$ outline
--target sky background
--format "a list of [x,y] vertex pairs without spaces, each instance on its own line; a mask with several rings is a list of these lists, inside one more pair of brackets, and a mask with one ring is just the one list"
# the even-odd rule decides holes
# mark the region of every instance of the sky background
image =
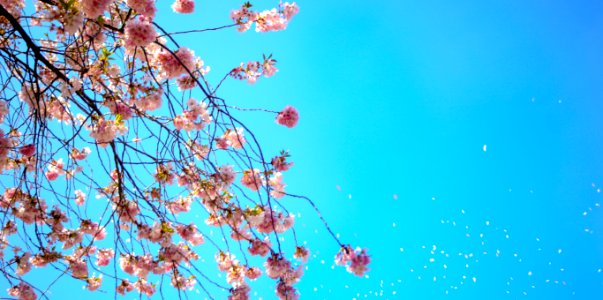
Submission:
[[[214,83],[240,62],[260,59],[262,54],[273,54],[280,70],[273,78],[260,78],[255,86],[229,79],[219,93],[235,105],[279,110],[289,104],[300,110],[300,124],[291,130],[274,124],[273,115],[244,113],[241,118],[248,121],[268,153],[289,150],[296,165],[284,175],[288,192],[310,196],[343,242],[367,248],[373,259],[367,278],[357,278],[340,267],[333,268],[333,257],[339,249],[308,204],[295,199],[280,200],[302,216],[297,221],[298,240],[305,241],[313,255],[299,288],[302,299],[596,299],[603,298],[603,211],[601,207],[603,182],[602,132],[603,86],[603,3],[592,1],[310,1],[298,1],[301,10],[284,33],[238,33],[233,29],[177,37],[180,44],[191,48],[213,69],[207,78]],[[205,28],[228,24],[230,10],[239,7],[240,1],[197,1],[197,12],[187,17],[166,12],[172,1],[160,1],[157,22],[170,31]],[[253,298],[275,299],[272,284],[258,283]],[[81,282],[56,286],[54,295],[62,299],[81,287]],[[276,0],[253,1],[258,11],[276,6]],[[91,299],[103,299],[103,294],[82,292]]]

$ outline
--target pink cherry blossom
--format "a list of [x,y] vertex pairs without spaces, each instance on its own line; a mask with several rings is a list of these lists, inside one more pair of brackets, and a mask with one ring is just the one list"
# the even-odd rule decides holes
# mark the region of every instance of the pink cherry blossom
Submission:
[[123,296],[124,295],[129,292],[131,292],[134,288],[134,286],[126,279],[125,279],[121,281],[120,285],[118,285],[116,289],[117,293],[118,293]]
[[224,138],[230,146],[236,149],[241,149],[246,142],[246,140],[243,133],[243,128],[235,128],[237,129],[233,130],[228,129],[224,135],[223,139]]
[[277,199],[281,198],[285,195],[285,191],[284,189],[286,185],[282,182],[282,174],[279,172],[275,172],[272,177],[268,180],[268,184],[271,188],[270,195],[275,198]]
[[273,157],[271,160],[271,163],[275,171],[280,172],[287,171],[292,165],[293,167],[293,162],[287,162],[286,160],[289,155],[285,152],[282,152],[280,156]]
[[186,290],[186,289],[190,290],[194,289],[195,283],[196,285],[196,281],[195,279],[191,277],[187,278],[184,277],[180,274],[176,272],[175,271],[172,275],[171,282],[172,286],[178,289],[182,290]]
[[249,298],[250,287],[246,284],[243,284],[233,288],[230,290],[230,294],[228,298],[228,300],[248,300]]
[[350,263],[346,270],[358,276],[362,276],[369,270],[367,266],[371,260],[367,253],[365,249],[360,250],[358,247],[350,259]]
[[276,65],[276,61],[274,59],[268,58],[263,62],[262,67],[262,75],[266,77],[267,78],[272,76],[279,70],[274,66]]
[[238,263],[235,259],[234,255],[230,254],[220,251],[215,257],[215,259],[218,264],[218,269],[221,271],[226,271],[232,267],[234,265]]
[[97,253],[97,258],[96,265],[101,266],[107,266],[110,262],[110,260],[114,258],[115,254],[113,249],[107,248],[105,249],[99,249]]
[[242,7],[238,10],[233,10],[230,15],[231,19],[237,24],[239,24],[238,31],[241,32],[247,31],[251,26],[254,21],[256,20],[257,14],[249,9],[251,5],[247,3],[242,5]]
[[310,253],[307,248],[306,248],[302,246],[297,246],[294,254],[294,258],[302,260],[304,263],[308,260]]
[[8,293],[10,296],[17,297],[18,300],[33,300],[37,299],[37,296],[34,291],[32,287],[24,282],[20,282],[19,284],[8,289]]
[[23,145],[20,149],[19,147],[19,152],[24,156],[29,157],[34,155],[36,150],[36,148],[34,144],[29,144],[24,146]]
[[335,261],[337,265],[347,265],[347,271],[354,274],[358,276],[363,276],[369,269],[367,267],[371,260],[367,253],[366,249],[357,248],[354,250],[349,246],[343,246],[335,257]]
[[76,149],[78,148],[73,148],[71,151],[71,157],[76,160],[83,160],[87,158],[87,157],[91,152],[90,148],[86,147],[85,147],[81,150]]
[[267,237],[262,241],[258,239],[253,239],[249,242],[251,243],[248,249],[249,253],[252,255],[266,256],[270,251],[270,247],[271,247],[270,241],[268,237]]
[[154,90],[150,92],[145,96],[138,98],[135,102],[136,105],[139,109],[149,111],[155,110],[162,106],[162,102],[163,90],[159,89],[158,90]]
[[101,119],[94,124],[87,127],[90,131],[90,136],[95,139],[99,146],[104,148],[119,134],[124,134],[127,130],[127,128],[123,122],[108,120]]
[[154,41],[157,37],[157,33],[154,26],[149,19],[142,17],[132,19],[126,23],[125,32],[125,45],[127,49],[132,50],[136,47],[145,47]]
[[32,263],[30,262],[31,252],[27,252],[22,255],[23,256],[17,257],[19,256],[15,257],[15,261],[17,262],[17,268],[15,273],[19,276],[23,276],[31,270]]
[[[4,101],[0,101],[0,124],[4,122],[4,119],[7,114],[8,116],[9,110],[8,102]],[[2,1],[4,0],[0,0],[0,4]]]
[[64,164],[62,158],[61,159],[54,161],[53,161],[47,166],[48,170],[45,174],[46,178],[50,181],[53,181],[57,179],[59,175],[64,175],[65,173],[64,169]]
[[166,203],[167,208],[171,213],[176,214],[183,212],[188,212],[193,201],[191,197],[181,197],[175,200],[176,201]]
[[80,6],[87,18],[95,19],[101,15],[102,15],[109,5],[114,0],[82,0],[80,4]]
[[191,223],[191,224],[184,226],[186,225],[177,225],[176,230],[181,237],[195,246],[202,244],[204,241],[203,235],[199,232],[196,226],[196,225]]
[[80,206],[84,204],[86,196],[87,195],[80,190],[76,190],[75,193],[76,197],[75,200],[76,204]]
[[264,264],[266,271],[267,276],[273,279],[279,278],[287,272],[290,267],[291,269],[291,263],[280,255],[276,254],[267,259],[267,260]]
[[285,283],[281,281],[277,284],[276,293],[280,300],[295,300],[299,299],[299,294],[297,293],[297,289],[292,286]]
[[100,277],[91,277],[86,279],[86,284],[87,282],[86,288],[90,291],[94,291],[101,287],[102,281],[102,276]]
[[155,5],[155,1],[153,0],[127,0],[127,5],[131,7],[133,9],[138,13],[152,20],[155,16],[157,10]]
[[291,106],[286,106],[282,111],[278,113],[276,120],[277,123],[284,126],[291,128],[295,126],[298,122],[299,118],[299,115],[298,110]]
[[262,185],[262,181],[263,181],[260,175],[260,170],[258,169],[254,169],[252,170],[247,170],[243,172],[243,176],[241,179],[241,183],[250,189],[254,191],[257,191]]
[[150,297],[154,295],[155,293],[155,285],[151,283],[149,283],[144,279],[138,279],[138,281],[134,282],[134,286],[139,293],[144,294]]
[[290,21],[294,15],[295,15],[299,12],[299,8],[295,2],[291,3],[291,4],[287,2],[280,4],[284,16],[287,21]]
[[195,7],[195,4],[193,0],[176,0],[171,7],[172,7],[173,11],[179,13],[185,14],[189,14],[193,12]]
[[158,53],[155,58],[156,62],[159,66],[165,77],[165,78],[170,79],[175,78],[183,74],[194,71],[195,67],[195,61],[194,52],[188,48],[184,47],[181,47],[172,54],[171,52],[163,50]]
[[73,277],[78,278],[84,279],[88,277],[88,269],[87,264],[84,260],[80,259],[71,259],[69,262],[69,269],[71,270],[72,274]]
[[257,267],[250,267],[249,269],[248,267],[245,273],[245,276],[251,280],[254,280],[260,277],[262,273],[261,270]]

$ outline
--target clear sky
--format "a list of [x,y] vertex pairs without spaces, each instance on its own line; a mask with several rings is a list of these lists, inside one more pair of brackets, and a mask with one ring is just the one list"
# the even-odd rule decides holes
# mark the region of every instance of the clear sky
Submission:
[[[273,54],[280,70],[273,78],[261,78],[256,85],[230,80],[221,88],[221,96],[242,107],[259,107],[279,110],[289,103],[300,110],[300,124],[292,129],[275,126],[272,115],[243,114],[269,153],[288,149],[296,165],[285,174],[287,191],[312,197],[341,241],[368,248],[373,260],[368,277],[359,279],[339,267],[331,268],[338,248],[307,204],[294,199],[280,200],[302,216],[296,221],[298,239],[306,242],[314,256],[299,287],[302,299],[603,299],[603,201],[599,188],[603,188],[602,126],[603,94],[603,2],[593,1],[358,1],[298,1],[300,11],[286,31],[275,33],[237,33],[235,29],[179,36],[177,40],[197,53],[213,69],[207,78],[214,83],[240,62],[260,59],[262,54]],[[197,1],[197,11],[190,17],[161,12],[156,21],[170,31],[228,25],[230,10],[239,6],[240,1]],[[55,290],[56,299],[64,299],[82,284],[68,280]],[[255,298],[275,299],[272,286],[259,282]],[[253,1],[258,10],[276,6],[276,0]],[[101,299],[114,294],[95,294],[80,290],[91,299]],[[159,10],[168,10],[172,1],[158,1]]]

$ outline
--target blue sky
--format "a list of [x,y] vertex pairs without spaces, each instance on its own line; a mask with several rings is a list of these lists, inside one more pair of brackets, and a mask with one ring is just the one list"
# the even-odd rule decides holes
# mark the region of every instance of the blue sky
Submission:
[[[273,54],[280,70],[273,78],[261,78],[255,86],[231,80],[223,85],[220,95],[241,107],[259,107],[278,110],[289,104],[298,108],[302,119],[294,129],[275,126],[272,115],[243,113],[269,154],[288,149],[296,165],[284,175],[288,191],[312,197],[341,241],[368,248],[373,260],[368,278],[357,278],[340,268],[331,269],[338,248],[307,204],[294,199],[281,200],[302,215],[297,224],[298,240],[306,241],[314,256],[299,287],[302,299],[594,299],[603,297],[603,212],[600,206],[603,181],[601,148],[603,141],[600,113],[603,108],[603,4],[593,1],[347,1],[299,1],[300,11],[286,31],[274,33],[237,32],[230,29],[178,37],[178,41],[197,53],[212,69],[208,79],[214,83],[240,62],[260,59],[262,54]],[[161,13],[156,20],[170,31],[211,27],[227,24],[229,11],[241,4],[235,1],[197,1],[198,10],[190,17]],[[263,299],[275,299],[271,285],[260,282],[257,290]],[[277,1],[253,1],[258,10],[273,7]],[[55,290],[56,295],[66,295],[73,289],[69,284]],[[172,4],[163,0],[157,7],[166,10]]]

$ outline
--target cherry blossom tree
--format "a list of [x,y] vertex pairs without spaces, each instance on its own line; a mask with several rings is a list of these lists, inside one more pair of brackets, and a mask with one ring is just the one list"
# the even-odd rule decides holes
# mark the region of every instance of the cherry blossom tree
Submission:
[[[161,296],[164,279],[181,295],[194,288],[203,290],[210,299],[215,288],[227,291],[230,299],[248,299],[252,286],[250,282],[263,275],[275,281],[275,293],[281,299],[296,299],[300,296],[294,285],[301,279],[310,251],[295,240],[294,216],[279,199],[289,197],[305,200],[312,206],[339,247],[335,260],[350,272],[362,277],[371,261],[366,251],[340,242],[322,217],[314,202],[306,197],[287,193],[283,175],[293,164],[288,153],[265,153],[249,125],[240,121],[239,114],[256,112],[260,118],[274,118],[277,126],[295,127],[301,115],[290,105],[280,111],[237,108],[218,95],[224,80],[242,80],[253,83],[261,78],[274,76],[277,71],[276,60],[271,56],[236,66],[217,83],[209,83],[205,76],[210,70],[194,51],[179,43],[180,34],[216,30],[229,30],[267,32],[284,30],[299,11],[297,4],[284,2],[269,10],[256,10],[249,2],[232,9],[230,23],[221,27],[170,33],[154,21],[157,11],[155,0],[34,0],[32,7],[26,7],[24,0],[0,0],[0,170],[3,192],[0,198],[0,272],[9,283],[8,295],[21,299],[49,298],[54,282],[72,277],[91,291],[102,289],[121,295],[132,293]],[[216,267],[225,274],[226,281],[208,275],[216,272],[200,268],[198,250],[204,246],[214,250]],[[32,268],[59,274],[51,286],[40,286],[26,279]],[[176,0],[171,7],[175,15],[195,12],[195,0]],[[282,235],[292,235],[294,244],[280,244]],[[221,233],[220,239],[210,237],[207,233],[212,227]],[[190,218],[193,211],[204,218]]]

